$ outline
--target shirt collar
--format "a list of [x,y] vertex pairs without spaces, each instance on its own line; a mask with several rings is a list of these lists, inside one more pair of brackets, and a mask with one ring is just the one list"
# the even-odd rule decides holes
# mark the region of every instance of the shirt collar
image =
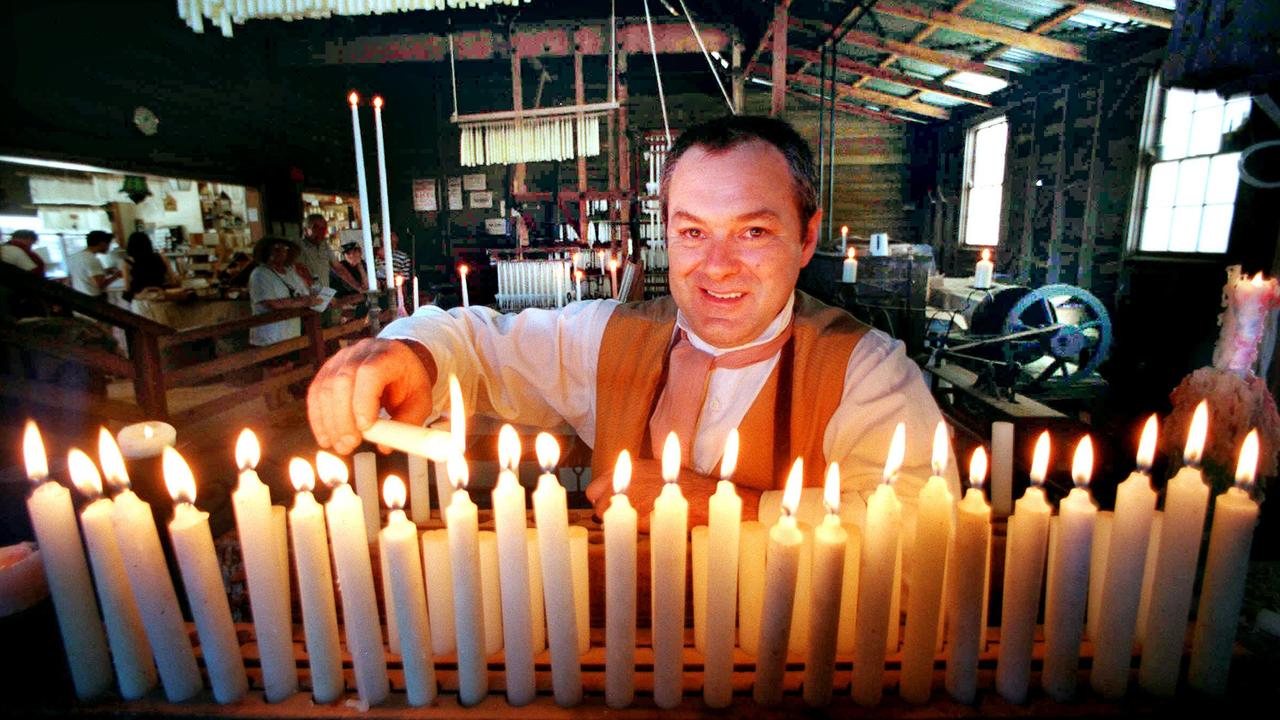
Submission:
[[676,328],[685,331],[691,343],[698,349],[715,356],[769,342],[782,333],[791,321],[794,307],[795,294],[793,292],[787,302],[779,313],[756,339],[735,347],[725,348],[720,348],[713,345],[700,338],[689,326],[682,312],[677,309]]

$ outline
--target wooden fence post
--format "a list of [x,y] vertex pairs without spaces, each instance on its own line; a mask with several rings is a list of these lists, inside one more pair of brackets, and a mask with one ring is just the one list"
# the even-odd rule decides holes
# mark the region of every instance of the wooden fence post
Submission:
[[135,372],[134,383],[136,403],[150,416],[159,419],[168,419],[168,413],[166,392],[162,374],[163,364],[157,335],[140,330],[128,330],[127,339]]

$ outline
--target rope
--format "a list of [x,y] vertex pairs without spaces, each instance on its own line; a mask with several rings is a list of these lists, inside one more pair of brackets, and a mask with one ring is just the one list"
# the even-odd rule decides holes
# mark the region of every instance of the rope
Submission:
[[672,146],[672,142],[663,87],[656,50],[656,42],[654,36],[648,0],[643,1],[647,28],[650,44],[661,108],[665,135],[668,150]]
[[730,114],[736,114],[736,110],[730,97],[723,84],[720,76],[715,64],[712,60],[702,39],[699,31],[686,7],[684,0],[679,0],[680,6],[686,17],[697,42],[712,72],[718,86],[729,108]]

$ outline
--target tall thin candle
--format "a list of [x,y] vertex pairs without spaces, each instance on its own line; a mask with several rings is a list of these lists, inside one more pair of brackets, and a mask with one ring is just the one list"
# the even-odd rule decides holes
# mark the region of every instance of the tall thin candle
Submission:
[[737,614],[737,579],[742,503],[731,480],[736,468],[740,440],[738,431],[735,427],[730,431],[720,465],[721,480],[709,501],[708,545],[708,557],[715,557],[715,563],[708,563],[705,600],[706,616],[706,629],[704,671],[704,701],[711,708],[726,707],[732,700],[732,657],[735,635],[734,621]]
[[801,545],[804,537],[796,525],[794,514],[799,502],[803,480],[802,458],[797,458],[794,462],[785,486],[781,514],[769,533],[769,542],[765,560],[765,580],[757,646],[756,672],[752,698],[760,705],[773,706],[781,702],[793,611]]
[[394,611],[398,616],[397,622],[408,704],[416,707],[433,703],[437,693],[434,665],[431,655],[431,646],[417,528],[406,516],[403,509],[407,494],[404,483],[396,475],[388,475],[383,486],[384,501],[390,511],[386,527],[380,531],[379,539],[380,551],[387,555],[390,572]]
[[368,194],[363,147],[358,110],[359,104],[359,94],[353,89],[347,97],[351,110],[357,178],[357,182],[361,216],[361,229],[368,286],[368,292],[377,291],[374,253],[373,248],[369,215],[370,209]]
[[454,491],[446,512],[446,524],[450,553],[450,564],[453,581],[459,692],[459,702],[465,706],[477,705],[488,694],[488,680],[485,647],[484,619],[480,567],[478,527],[478,509],[467,492],[468,470],[466,462],[461,453],[457,451],[448,461],[448,472]]
[[577,627],[567,522],[567,494],[553,470],[559,458],[559,448],[554,438],[546,433],[539,433],[535,442],[538,459],[543,471],[533,495],[547,624],[547,632],[551,655],[553,691],[557,704],[563,707],[578,705],[582,696],[581,667],[578,651]]
[[948,632],[945,683],[948,693],[959,702],[972,704],[976,694],[979,655],[986,631],[985,612],[986,575],[991,542],[991,509],[982,491],[987,469],[986,451],[980,446],[974,450],[969,467],[969,489],[956,507],[956,527],[952,543],[948,588]]
[[605,549],[606,657],[605,700],[610,708],[618,709],[630,705],[634,698],[636,612],[637,515],[626,494],[631,475],[631,462],[629,453],[624,449],[619,455],[612,480],[614,492],[610,506],[603,515]]
[[[1065,702],[1075,694],[1087,601],[1092,539],[1098,510],[1088,491],[1088,484],[1092,473],[1093,451],[1091,438],[1086,434],[1077,444],[1072,467],[1073,489],[1060,503],[1055,536],[1051,550],[1044,627],[1045,640],[1042,685],[1050,697]],[[1154,444],[1154,431],[1150,439]]]
[[[382,119],[383,97],[375,95],[373,100],[380,197],[381,220],[380,225],[382,239],[385,275],[390,288],[395,277],[393,259],[388,194],[386,162]],[[400,310],[403,311],[403,299],[397,283],[397,296]]]
[[294,506],[289,511],[288,518],[296,568],[300,602],[313,698],[317,703],[326,704],[338,699],[343,691],[342,661],[328,542],[323,510],[313,495],[316,480],[313,468],[306,460],[296,457],[291,459],[289,466],[290,480],[296,491]]
[[532,643],[530,590],[526,527],[525,492],[516,475],[521,451],[519,436],[511,425],[504,424],[500,430],[498,444],[500,471],[497,483],[491,495],[498,553],[503,632],[505,641],[504,656],[507,700],[513,706],[522,706],[532,701],[536,693]]
[[810,626],[813,630],[810,636],[805,666],[804,702],[811,707],[823,707],[831,702],[838,633],[831,631],[838,627],[848,535],[840,523],[839,508],[841,480],[839,466],[832,462],[828,467],[824,488],[824,504],[827,511],[823,521],[814,531],[810,613]]
[[652,638],[654,657],[654,700],[659,707],[668,709],[677,706],[682,698],[683,658],[685,616],[688,503],[679,489],[680,443],[673,432],[668,434],[663,448],[662,471],[665,484],[654,504],[650,526],[651,590],[652,612]]

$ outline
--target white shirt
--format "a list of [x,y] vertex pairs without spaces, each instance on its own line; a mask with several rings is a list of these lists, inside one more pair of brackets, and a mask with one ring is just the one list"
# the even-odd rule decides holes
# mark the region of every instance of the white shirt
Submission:
[[330,272],[333,259],[333,254],[327,242],[313,243],[310,239],[304,238],[298,241],[300,249],[297,261],[305,267],[312,276],[312,283],[321,288],[329,288],[331,284]]
[[104,276],[106,272],[96,253],[86,248],[69,256],[67,261],[68,275],[71,280],[73,288],[82,293],[96,297],[102,295],[103,289],[99,287],[95,277]]
[[[562,310],[532,310],[504,315],[482,306],[446,310],[426,305],[412,316],[393,321],[379,337],[418,341],[431,352],[442,378],[457,374],[468,408],[506,420],[547,427],[568,423],[587,444],[594,446],[596,373],[600,343],[616,300],[573,302]],[[895,488],[909,510],[930,472],[932,436],[941,415],[916,365],[906,357],[903,344],[874,329],[860,340],[850,355],[841,401],[823,434],[823,455],[841,465],[843,517],[852,522],[861,522],[867,498],[881,482],[885,460],[896,422],[906,422],[907,446],[905,462]],[[704,473],[718,462],[728,432],[739,425],[778,361],[776,356],[745,368],[713,370],[694,445],[693,467]],[[752,345],[772,339],[790,322],[792,303],[788,304]],[[799,518],[822,517],[821,491],[806,491]],[[438,381],[433,389],[433,408],[448,407],[448,383]],[[780,493],[766,493],[761,502],[762,520],[775,513]],[[952,456],[945,475],[954,496],[959,499],[959,476]],[[689,333],[696,346],[717,353],[730,350],[715,348]]]
[[0,262],[2,262],[16,266],[19,270],[28,271],[36,269],[37,265],[21,248],[10,244],[2,244],[0,247]]
[[[248,284],[253,314],[264,314],[272,311],[263,301],[306,296],[309,292],[304,282],[292,267],[278,273],[267,265],[260,265],[251,272]],[[301,323],[299,318],[293,318],[250,328],[249,344],[256,346],[265,346],[300,336],[301,332]]]

